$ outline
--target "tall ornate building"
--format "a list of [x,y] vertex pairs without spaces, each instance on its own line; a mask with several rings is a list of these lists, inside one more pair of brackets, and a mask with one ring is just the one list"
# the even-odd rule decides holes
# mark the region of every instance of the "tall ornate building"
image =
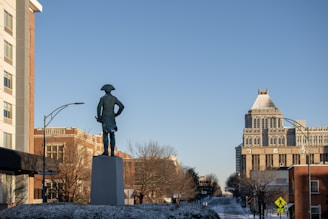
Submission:
[[[296,164],[307,164],[307,154],[309,149],[310,164],[328,162],[328,127],[306,127],[306,120],[295,120],[284,118],[283,114],[275,105],[271,99],[267,90],[259,90],[258,95],[252,107],[245,116],[245,127],[243,131],[243,143],[236,147],[236,170],[241,176],[249,178],[252,170],[260,170],[277,169],[281,167],[287,167]],[[284,121],[291,123],[291,127],[284,127]]]

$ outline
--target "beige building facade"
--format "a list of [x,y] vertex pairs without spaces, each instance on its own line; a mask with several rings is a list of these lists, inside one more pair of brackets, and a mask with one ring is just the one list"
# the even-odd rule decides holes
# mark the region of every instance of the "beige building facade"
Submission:
[[[243,131],[243,143],[236,148],[236,169],[239,174],[244,177],[249,178],[252,170],[259,171],[277,169],[281,167],[288,167],[292,165],[307,164],[307,153],[310,152],[310,164],[328,162],[328,127],[306,127],[306,120],[295,120],[284,118],[283,113],[278,109],[270,98],[268,90],[259,90],[257,98],[251,108],[245,116],[245,127]],[[289,123],[289,127],[285,127],[283,123]]]
[[[12,150],[23,156],[29,154],[33,154],[34,147],[33,143],[34,117],[34,35],[35,13],[42,11],[42,5],[36,0],[0,0],[0,93],[0,108],[2,113],[0,119],[0,147],[2,155],[6,153],[10,154]],[[0,161],[0,205],[8,205],[22,203],[33,203],[33,178],[26,174],[25,170],[20,169],[13,166],[8,166]],[[25,188],[18,191],[18,188]]]

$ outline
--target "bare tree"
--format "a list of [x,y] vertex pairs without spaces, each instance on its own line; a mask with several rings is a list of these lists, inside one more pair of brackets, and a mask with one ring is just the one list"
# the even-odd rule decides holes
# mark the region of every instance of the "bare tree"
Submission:
[[232,173],[234,174],[231,174],[228,178],[226,182],[226,187],[234,189],[233,190],[234,195],[233,193],[233,195],[237,197],[240,196],[244,196],[240,190],[241,186],[241,181],[239,180],[241,180],[240,176],[236,173]]
[[212,195],[217,196],[222,195],[222,191],[220,185],[219,187],[219,183],[218,179],[215,174],[209,174],[205,177],[210,181],[210,185],[212,188]]
[[189,169],[188,167],[180,167],[179,169],[172,188],[172,192],[171,193],[180,195],[179,196],[180,200],[192,200],[196,198],[197,192],[197,183],[195,183],[193,175],[190,174]]
[[173,188],[179,172],[179,167],[175,156],[176,154],[173,147],[167,146],[161,146],[156,142],[151,141],[143,145],[136,145],[135,149],[130,147],[131,152],[135,158],[135,185],[140,187],[140,191],[144,196],[144,200],[151,203],[163,201],[162,200],[167,197],[172,197],[174,190]]
[[91,162],[92,154],[88,151],[86,147],[79,144],[79,140],[73,142],[75,143],[65,145],[63,158],[57,160],[58,170],[58,174],[50,177],[51,181],[47,186],[49,190],[50,198],[55,198],[61,201],[79,203],[87,203],[89,200],[90,189],[91,179]]
[[249,197],[254,195],[257,196],[261,191],[265,191],[264,200],[267,203],[272,203],[280,196],[287,198],[287,193],[288,185],[286,181],[285,186],[275,186],[274,187],[273,182],[275,182],[279,176],[277,171],[273,170],[271,171],[252,171],[251,174],[251,178],[242,179],[240,180],[241,188],[242,190],[243,188],[245,195],[246,193]]

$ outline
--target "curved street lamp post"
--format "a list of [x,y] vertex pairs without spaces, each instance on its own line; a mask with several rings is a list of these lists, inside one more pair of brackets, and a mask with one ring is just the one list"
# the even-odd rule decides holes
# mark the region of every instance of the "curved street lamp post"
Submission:
[[[44,115],[44,130],[43,149],[43,162],[42,181],[42,195],[43,203],[45,203],[47,202],[46,191],[47,193],[47,188],[45,184],[45,180],[46,164],[46,152],[45,154],[46,148],[46,128],[50,123],[56,116],[60,112],[64,109],[70,105],[74,105],[85,104],[82,102],[73,102],[75,103],[71,103],[63,105],[59,107],[54,110],[49,114],[48,115]],[[46,120],[50,117],[49,121]]]
[[[309,219],[313,218],[312,217],[311,210],[311,179],[310,164],[311,160],[310,155],[310,139],[309,128],[304,126],[298,122],[292,119],[286,118],[282,118],[286,121],[293,125],[303,134],[307,141],[307,148],[308,148],[306,156],[307,156],[308,168],[308,203],[309,201],[308,207]],[[306,133],[304,133],[302,129],[305,129]]]

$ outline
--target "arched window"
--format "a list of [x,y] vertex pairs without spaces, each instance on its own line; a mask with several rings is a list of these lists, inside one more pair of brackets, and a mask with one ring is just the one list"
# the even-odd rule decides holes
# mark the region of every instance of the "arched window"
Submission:
[[265,127],[265,120],[266,119],[262,118],[262,129],[266,128]]

